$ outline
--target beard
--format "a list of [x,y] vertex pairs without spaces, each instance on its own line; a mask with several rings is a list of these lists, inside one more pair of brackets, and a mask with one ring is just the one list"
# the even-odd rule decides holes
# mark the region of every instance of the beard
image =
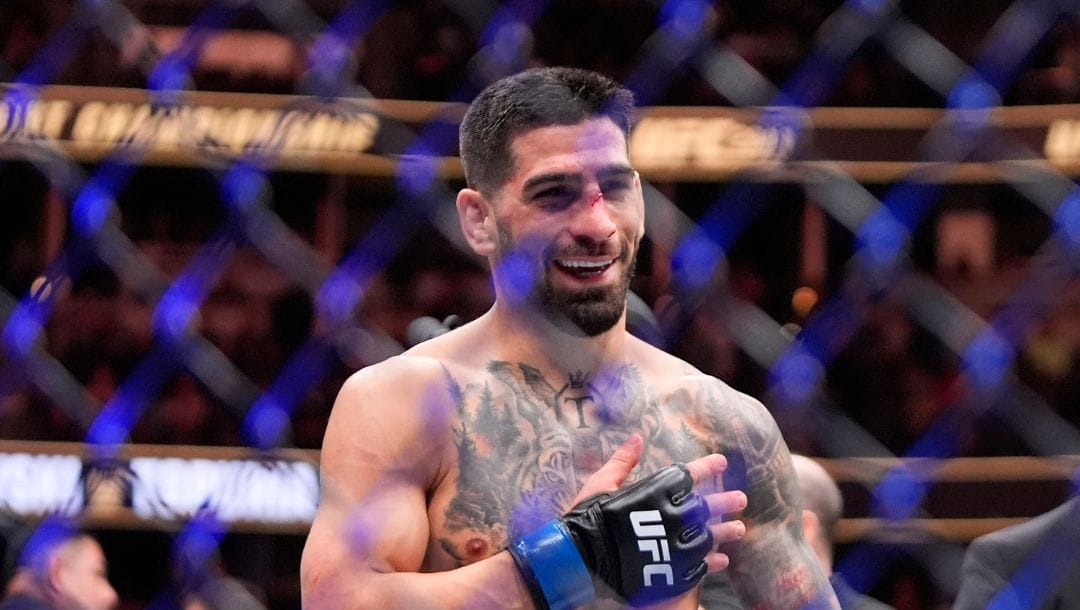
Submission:
[[[550,247],[539,250],[539,261],[535,255],[528,257],[537,261],[531,290],[525,300],[557,327],[566,328],[568,322],[585,336],[594,337],[612,329],[621,318],[625,310],[629,288],[634,275],[637,248],[635,243],[633,250],[628,242],[623,242],[615,262],[625,264],[622,276],[612,285],[577,288],[557,287],[552,280],[552,272],[548,263],[559,255],[583,254],[587,255],[600,254],[603,249],[602,245],[580,245],[557,253]],[[508,255],[523,254],[533,249],[521,248],[507,227],[497,224],[499,258],[504,261]]]

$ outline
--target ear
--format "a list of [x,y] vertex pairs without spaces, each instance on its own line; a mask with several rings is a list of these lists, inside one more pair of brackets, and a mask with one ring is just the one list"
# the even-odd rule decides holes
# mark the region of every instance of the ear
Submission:
[[818,516],[814,512],[807,509],[802,509],[802,522],[804,533],[808,541],[813,541],[817,540],[820,534],[820,529],[821,525]]
[[643,237],[645,233],[645,206],[643,190],[639,172],[635,170],[634,173],[634,187],[637,192],[639,201],[641,202],[641,210],[639,228],[639,239]]
[[462,190],[457,194],[456,205],[463,232],[466,240],[477,254],[488,257],[495,253],[497,245],[495,222],[490,204],[484,196],[477,190],[467,188]]
[[63,590],[64,585],[63,580],[63,559],[60,552],[56,552],[51,555],[48,560],[46,574],[48,588],[52,592],[57,592]]

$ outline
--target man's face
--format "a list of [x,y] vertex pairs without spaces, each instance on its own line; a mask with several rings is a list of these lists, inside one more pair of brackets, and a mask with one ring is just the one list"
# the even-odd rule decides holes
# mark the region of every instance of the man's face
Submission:
[[54,585],[57,594],[56,607],[61,610],[111,610],[118,605],[118,595],[107,579],[107,564],[105,556],[99,544],[90,538],[78,538],[59,553]]
[[[526,299],[553,322],[563,327],[566,319],[588,336],[595,336],[613,327],[621,318],[643,228],[644,205],[639,177],[630,166],[623,133],[611,120],[601,117],[570,126],[556,125],[534,129],[516,136],[511,143],[514,165],[510,178],[494,197],[494,210],[498,236],[496,280],[510,286],[520,279],[507,276],[524,272],[533,274]],[[504,263],[525,260],[526,265]]]

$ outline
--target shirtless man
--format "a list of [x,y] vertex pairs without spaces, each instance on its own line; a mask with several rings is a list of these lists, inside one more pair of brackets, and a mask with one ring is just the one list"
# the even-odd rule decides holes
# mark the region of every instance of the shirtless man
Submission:
[[[727,567],[735,587],[749,608],[836,608],[828,582],[803,536],[790,456],[774,421],[761,404],[629,334],[624,326],[627,292],[644,226],[643,188],[629,161],[627,144],[633,101],[631,93],[597,73],[546,67],[503,79],[479,94],[461,126],[461,152],[468,186],[456,198],[466,240],[491,264],[497,302],[475,321],[354,374],[342,388],[329,421],[322,450],[323,496],[306,544],[301,565],[303,604],[310,608],[557,608],[662,602],[663,607],[697,608],[699,578]],[[744,508],[740,522],[719,517]]]

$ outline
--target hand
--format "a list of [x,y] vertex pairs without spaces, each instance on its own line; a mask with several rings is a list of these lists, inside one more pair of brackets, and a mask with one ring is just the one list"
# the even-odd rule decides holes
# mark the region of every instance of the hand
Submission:
[[[739,520],[722,520],[722,516],[740,511],[746,507],[747,497],[741,490],[723,491],[719,481],[720,476],[727,466],[727,461],[721,454],[711,454],[685,464],[695,484],[695,491],[703,496],[710,509],[709,529],[712,533],[714,546],[741,539],[745,534],[745,524]],[[643,438],[637,434],[632,434],[604,465],[588,478],[573,502],[575,506],[595,495],[616,492],[639,461],[643,447]],[[729,563],[729,557],[715,549],[705,557],[709,573],[725,569]]]
[[727,557],[717,551],[716,543],[740,537],[746,530],[739,525],[723,524],[722,515],[744,508],[746,497],[739,492],[716,492],[718,476],[726,467],[726,459],[715,453],[687,464],[670,465],[625,487],[620,487],[640,458],[643,442],[639,435],[632,435],[604,466],[586,481],[574,507],[560,519],[555,519],[511,543],[508,548],[539,610],[568,610],[590,602],[598,595],[637,607],[680,597],[694,589],[706,572],[723,569],[728,563]]

